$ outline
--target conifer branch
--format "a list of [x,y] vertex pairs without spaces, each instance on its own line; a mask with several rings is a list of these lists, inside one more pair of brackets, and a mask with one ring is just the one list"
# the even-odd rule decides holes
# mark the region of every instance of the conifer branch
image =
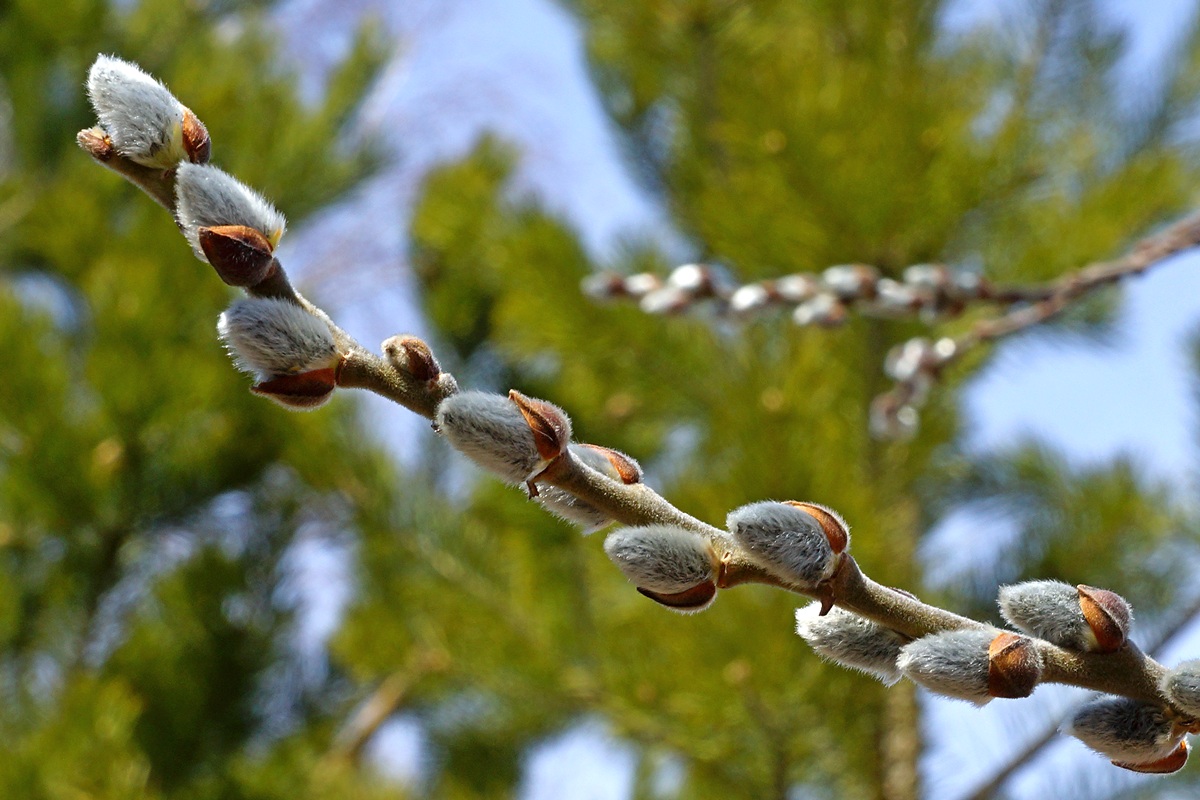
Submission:
[[[317,408],[340,387],[370,390],[424,417],[461,453],[554,511],[591,528],[619,522],[604,550],[643,595],[674,610],[688,614],[706,609],[721,591],[746,583],[765,584],[817,600],[800,614],[798,630],[824,657],[893,682],[901,674],[933,691],[977,703],[1027,696],[1042,682],[1064,683],[1110,694],[1118,699],[1086,706],[1072,721],[1072,732],[1122,767],[1161,773],[1180,768],[1187,755],[1185,734],[1200,732],[1200,721],[1186,710],[1200,704],[1200,676],[1187,664],[1171,672],[1128,642],[1129,605],[1112,591],[1040,581],[1003,589],[1000,604],[1015,634],[922,602],[910,594],[880,585],[865,575],[850,554],[850,528],[836,511],[811,502],[755,502],[730,511],[724,530],[688,515],[643,483],[637,462],[616,450],[572,441],[571,422],[563,408],[512,390],[507,396],[460,389],[454,377],[443,371],[428,344],[414,336],[392,336],[377,355],[360,345],[321,309],[295,291],[274,253],[287,221],[259,194],[207,162],[211,147],[202,124],[163,87],[133,65],[101,56],[89,75],[89,90],[104,127],[82,131],[77,141],[93,158],[132,182],[170,211],[196,256],[212,265],[222,280],[247,292],[221,315],[217,328],[238,367],[256,377],[252,391],[294,410]],[[1144,240],[1119,261],[1092,265],[1045,288],[997,290],[939,267],[910,268],[902,285],[860,265],[831,268],[794,312],[812,322],[833,321],[849,307],[945,313],[971,301],[1023,306],[977,327],[952,348],[932,346],[937,364],[928,364],[925,351],[900,355],[915,376],[943,366],[966,349],[1044,322],[1083,294],[1136,273],[1200,241],[1200,217],[1192,217]],[[343,734],[334,750],[353,756],[407,693],[408,676],[386,681]],[[642,301],[667,287],[674,297],[704,297],[750,309],[746,288],[731,291],[709,268],[693,266],[674,272],[670,285],[645,293]],[[788,290],[759,283],[750,294],[770,300],[814,282],[797,278]]]

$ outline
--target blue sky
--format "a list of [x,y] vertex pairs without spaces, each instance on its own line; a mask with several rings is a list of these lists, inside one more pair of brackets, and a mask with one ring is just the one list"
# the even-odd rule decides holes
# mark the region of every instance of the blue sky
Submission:
[[[482,129],[493,130],[522,150],[514,191],[533,194],[576,227],[592,254],[603,261],[620,236],[649,233],[686,258],[664,212],[628,176],[612,129],[590,84],[579,28],[564,10],[548,0],[341,0],[289,0],[275,14],[310,91],[318,91],[327,68],[341,56],[359,20],[367,13],[382,19],[401,44],[366,102],[360,130],[385,140],[394,159],[388,168],[348,201],[288,238],[282,256],[310,291],[365,343],[377,342],[399,331],[425,332],[406,274],[404,229],[420,178],[431,166],[464,155]],[[1200,321],[1200,258],[1180,257],[1129,284],[1112,345],[1104,347],[1023,338],[1006,345],[965,394],[974,445],[988,448],[1032,433],[1062,446],[1077,460],[1101,460],[1119,452],[1132,453],[1155,474],[1182,484],[1193,479],[1196,423],[1183,344]],[[633,765],[628,749],[606,736],[600,722],[586,722],[535,750],[528,760],[522,794],[526,800],[571,797],[618,800],[629,795]],[[1002,744],[1031,722],[994,703],[986,712],[939,702],[932,707],[930,732],[936,754],[927,767],[933,797],[955,797],[987,770],[976,736],[959,735],[968,726],[981,737]],[[1132,24],[1131,52],[1123,73],[1131,90],[1148,78],[1191,10],[1194,0],[1111,0],[1109,13]],[[420,728],[403,718],[384,729],[374,748],[393,775],[413,777],[421,770]],[[401,459],[423,426],[411,415],[381,401],[371,406]],[[335,625],[343,597],[309,610],[312,635],[318,638]],[[954,25],[1012,6],[993,2],[960,2]],[[1045,796],[1045,769],[1017,782],[1020,796]],[[980,520],[958,518],[936,535],[953,537],[967,523],[978,536]],[[319,554],[309,554],[311,563],[333,569]]]

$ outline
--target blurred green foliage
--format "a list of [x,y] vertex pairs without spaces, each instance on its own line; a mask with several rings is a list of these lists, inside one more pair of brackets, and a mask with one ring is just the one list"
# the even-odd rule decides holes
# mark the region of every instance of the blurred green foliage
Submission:
[[[289,414],[249,395],[214,337],[214,319],[231,295],[188,250],[160,209],[75,149],[73,131],[91,124],[81,82],[97,51],[132,58],[166,81],[210,128],[216,162],[272,197],[295,224],[368,173],[374,154],[334,147],[383,51],[368,30],[316,105],[301,104],[252,3],[17,3],[0,8],[0,98],[14,109],[0,173],[0,340],[11,371],[0,404],[0,796],[27,798],[476,798],[513,796],[532,748],[581,720],[597,719],[635,748],[638,797],[652,797],[656,765],[669,756],[684,766],[680,797],[915,797],[914,775],[920,734],[910,687],[889,689],[818,661],[790,631],[794,598],[753,586],[725,593],[710,612],[681,619],[637,596],[602,555],[599,537],[583,538],[507,487],[445,469],[444,444],[422,431],[412,446],[427,455],[403,471],[370,445],[372,435],[344,397],[314,415]],[[1191,39],[1160,90],[1123,106],[1111,83],[1122,37],[1101,25],[1092,3],[1032,3],[1012,26],[948,35],[939,3],[660,1],[617,4],[577,0],[598,86],[642,177],[696,249],[752,278],[861,260],[894,274],[910,263],[941,258],[982,265],[996,281],[1040,281],[1114,252],[1191,202],[1199,164],[1176,136],[1200,79]],[[543,395],[571,411],[578,438],[619,448],[642,460],[652,484],[687,511],[719,525],[730,508],[755,499],[812,499],[839,508],[855,527],[854,553],[870,575],[893,585],[921,589],[920,539],[944,514],[968,504],[1014,521],[1012,545],[939,594],[951,607],[991,616],[996,582],[1051,577],[1112,587],[1150,617],[1177,604],[1197,526],[1194,510],[1127,460],[1082,469],[1037,441],[994,453],[967,452],[955,392],[984,359],[948,374],[913,441],[883,444],[867,436],[867,404],[886,386],[879,367],[889,347],[917,333],[917,325],[858,319],[837,332],[799,330],[775,318],[734,328],[702,318],[660,319],[583,298],[578,283],[596,267],[569,226],[506,192],[519,151],[486,137],[468,158],[430,175],[411,224],[412,261],[441,355],[465,384]],[[295,559],[312,544],[350,559],[353,601],[332,642],[329,663],[306,667],[296,645]],[[388,784],[343,745],[367,698],[396,685],[395,707],[425,736],[422,784]],[[670,267],[650,243],[629,242],[615,267],[630,271]],[[1103,323],[1105,304],[1074,325]]]

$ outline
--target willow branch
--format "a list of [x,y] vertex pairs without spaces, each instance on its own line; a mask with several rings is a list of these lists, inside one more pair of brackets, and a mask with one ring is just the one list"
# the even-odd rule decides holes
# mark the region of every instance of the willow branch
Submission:
[[[588,465],[571,449],[569,417],[554,405],[512,392],[509,397],[460,394],[456,380],[441,370],[428,344],[410,335],[384,341],[381,356],[362,346],[320,309],[295,291],[273,249],[284,224],[277,211],[222,172],[210,169],[205,180],[222,182],[218,188],[194,186],[184,166],[162,169],[137,163],[121,155],[104,129],[82,130],[76,140],[95,161],[126,178],[167,210],[225,282],[242,288],[252,297],[286,302],[232,305],[222,323],[272,331],[259,339],[238,328],[261,381],[253,390],[295,409],[322,404],[336,387],[370,390],[438,424],[449,423],[444,410],[458,403],[461,414],[453,443],[463,451],[471,435],[491,449],[480,456],[501,474],[519,476],[533,498],[539,484],[560,490],[605,519],[638,529],[653,525],[674,547],[682,536],[689,544],[662,550],[693,561],[683,569],[668,569],[668,584],[696,574],[698,583],[685,591],[640,591],[677,610],[700,611],[719,591],[747,583],[763,584],[819,600],[822,614],[837,606],[909,641],[952,631],[991,634],[991,626],[925,603],[910,594],[882,586],[865,575],[848,552],[849,530],[834,511],[805,503],[751,505],[735,511],[770,535],[748,534],[732,523],[729,532],[689,516],[642,482],[639,468],[628,475],[614,462],[617,479]],[[978,324],[965,336],[901,358],[914,377],[936,373],[971,348],[1049,320],[1081,296],[1132,275],[1200,242],[1199,214],[1140,241],[1124,259],[1091,265],[1046,287],[997,289],[974,276],[955,274],[943,266],[924,265],[906,270],[906,283],[890,281],[868,266],[852,265],[830,268],[818,279],[808,276],[733,288],[712,268],[694,265],[676,270],[665,285],[642,280],[642,303],[661,311],[681,310],[700,298],[741,311],[794,300],[796,320],[829,325],[842,319],[849,307],[890,315],[959,313],[970,302],[988,302],[1013,310]],[[1021,639],[1019,650],[1036,654],[1037,673],[1027,691],[1039,682],[1058,682],[1163,705],[1157,686],[1166,669],[1129,643],[1105,654],[1067,650],[1042,640],[995,631],[995,642]],[[422,662],[386,680],[340,735],[334,751],[354,759],[374,731],[403,701],[414,681],[433,667]],[[818,559],[797,565],[762,552],[777,545],[773,526],[782,514],[800,515],[818,539],[801,557]],[[634,279],[602,278],[609,294],[635,294]],[[225,207],[245,201],[248,222],[198,221],[228,216]],[[208,158],[207,133],[200,148],[187,151],[195,160]],[[993,692],[989,665],[987,695],[1025,696]],[[184,199],[176,201],[177,182]],[[276,348],[294,348],[281,356]]]

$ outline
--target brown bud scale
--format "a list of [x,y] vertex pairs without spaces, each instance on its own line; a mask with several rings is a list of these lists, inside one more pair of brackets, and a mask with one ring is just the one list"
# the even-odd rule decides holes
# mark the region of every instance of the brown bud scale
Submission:
[[716,584],[712,581],[707,581],[681,592],[668,594],[656,592],[636,586],[638,592],[660,604],[680,611],[698,611],[707,606],[715,597],[717,591]]
[[192,163],[204,164],[209,161],[211,154],[211,141],[205,126],[191,110],[185,108],[182,125],[182,141],[184,149]]
[[1125,644],[1131,622],[1131,614],[1128,602],[1121,596],[1111,591],[1078,584],[1079,601],[1083,617],[1096,639],[1096,652],[1109,653],[1117,651]]
[[1187,761],[1189,753],[1189,743],[1185,739],[1180,741],[1178,747],[1164,758],[1151,762],[1138,764],[1114,761],[1110,762],[1115,766],[1131,771],[1148,774],[1168,774],[1176,772],[1184,767]]
[[1029,696],[1033,692],[1041,678],[1042,662],[1032,641],[1026,637],[1004,631],[996,636],[989,645],[988,658],[988,693],[994,698],[1020,698]]
[[550,460],[558,457],[565,449],[569,443],[569,429],[561,411],[550,403],[523,395],[514,389],[509,391],[509,399],[517,406],[533,433],[536,447],[539,454],[543,459]]
[[228,286],[249,287],[257,286],[270,276],[277,267],[269,240],[256,229],[239,225],[223,225],[198,228],[198,239],[206,258],[220,277]]

